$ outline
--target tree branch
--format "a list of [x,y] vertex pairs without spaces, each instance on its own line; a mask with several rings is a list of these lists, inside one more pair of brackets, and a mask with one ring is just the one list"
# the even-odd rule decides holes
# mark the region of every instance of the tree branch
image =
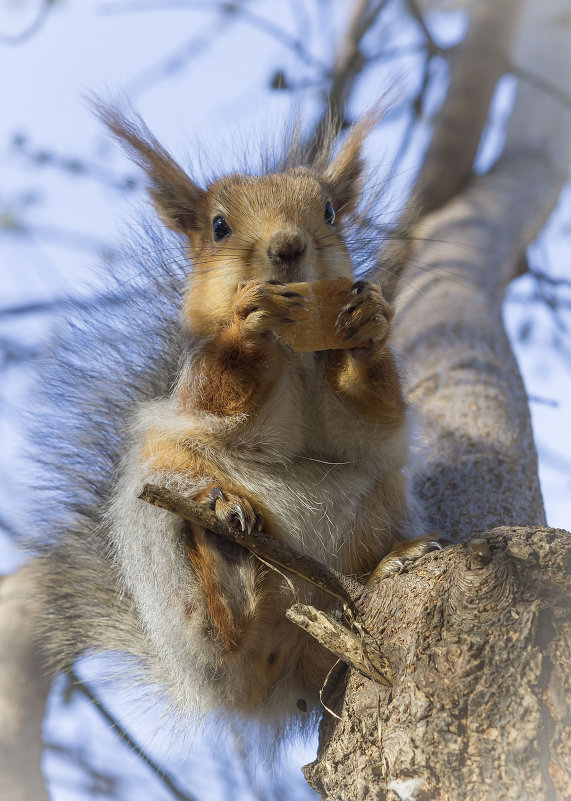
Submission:
[[568,566],[571,555],[571,534],[551,529],[499,528],[416,563],[408,573],[381,582],[376,591],[376,620],[369,618],[370,629],[389,658],[395,674],[392,688],[365,681],[357,673],[349,677],[346,692],[342,683],[328,693],[327,704],[339,717],[323,716],[317,760],[303,769],[309,784],[327,800],[350,799],[468,801],[502,798],[512,801],[568,800],[571,739],[568,710],[571,668]]
[[322,114],[308,137],[310,148],[317,150],[322,139],[330,124],[331,115],[341,126],[345,120],[345,109],[347,100],[354,86],[356,80],[361,73],[365,63],[364,58],[360,50],[361,41],[367,32],[373,25],[382,9],[386,4],[386,0],[355,0],[348,25],[338,48],[331,71],[332,78],[330,87],[324,96]]
[[0,32],[0,44],[5,45],[15,46],[23,44],[39,32],[45,24],[51,10],[55,3],[55,0],[43,0],[34,19],[29,24],[26,28],[18,33],[11,34]]
[[353,607],[360,606],[363,598],[369,591],[359,582],[334,570],[309,556],[300,553],[286,544],[261,532],[251,533],[237,531],[221,521],[208,507],[193,501],[178,493],[163,487],[147,484],[138,498],[175,514],[248,549],[255,555],[300,577],[337,599]]
[[491,100],[498,81],[507,68],[510,43],[517,24],[522,0],[505,0],[499,3],[494,0],[482,0],[471,4],[471,20],[465,39],[450,56],[450,83],[444,104],[437,115],[433,127],[433,135],[411,197],[411,204],[424,214],[441,206],[457,194],[466,184],[472,172],[472,168],[483,130],[488,118]]
[[308,633],[318,642],[345,662],[356,669],[365,676],[384,685],[392,686],[393,672],[389,662],[380,652],[377,646],[371,639],[356,634],[326,614],[311,606],[302,604],[295,604],[285,612],[287,618]]
[[286,617],[310,634],[322,645],[367,677],[385,684],[391,684],[392,670],[386,658],[381,654],[377,645],[366,633],[366,621],[373,613],[371,607],[372,591],[361,584],[308,556],[300,553],[284,543],[261,532],[251,533],[237,531],[221,521],[209,508],[169,489],[147,484],[138,498],[175,514],[246,548],[264,561],[284,569],[300,577],[346,604],[356,612],[355,619],[358,633],[354,633],[340,623],[311,606],[300,604],[293,605],[286,613]]
[[143,762],[156,776],[176,799],[180,801],[196,801],[195,797],[180,789],[175,781],[165,772],[164,768],[152,759],[119,722],[87,684],[81,680],[72,669],[69,674],[74,691],[84,696],[98,711],[130,749],[136,753]]
[[[522,254],[544,224],[566,181],[571,156],[570,113],[555,98],[526,83],[519,88],[502,155],[490,173],[474,179],[464,192],[425,218],[413,231],[410,258],[400,277],[394,343],[404,353],[411,381],[411,397],[425,417],[426,457],[415,477],[416,486],[427,505],[431,525],[455,538],[500,524],[543,523],[544,514],[537,472],[537,462],[525,389],[501,321],[501,306],[505,287],[518,273]],[[524,56],[544,78],[562,87],[571,81],[571,34],[551,21],[565,0],[535,3],[523,29],[532,32]]]
[[440,49],[434,40],[425,22],[422,12],[417,3],[416,0],[406,0],[406,4],[410,12],[421,29],[428,46],[429,51],[433,54],[440,52]]
[[0,578],[0,640],[2,651],[0,662],[0,796],[7,801],[48,801],[41,769],[41,760],[43,745],[41,730],[45,705],[51,682],[42,667],[33,636],[35,596],[33,583],[29,581],[26,569],[22,568],[12,575]]

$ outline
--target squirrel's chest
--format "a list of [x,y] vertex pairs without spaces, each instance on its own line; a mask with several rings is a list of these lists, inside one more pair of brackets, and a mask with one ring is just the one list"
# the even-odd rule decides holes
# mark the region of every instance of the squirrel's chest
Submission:
[[332,461],[345,461],[362,449],[356,439],[360,438],[364,421],[360,420],[356,411],[347,404],[337,395],[327,379],[324,354],[296,354],[261,409],[249,419],[239,437],[254,458],[269,462],[282,463],[299,458],[320,459]]

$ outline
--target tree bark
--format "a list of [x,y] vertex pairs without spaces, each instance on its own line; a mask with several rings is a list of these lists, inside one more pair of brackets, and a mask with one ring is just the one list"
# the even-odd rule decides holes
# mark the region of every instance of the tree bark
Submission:
[[499,799],[538,801],[571,798],[570,764],[571,756],[571,618],[567,576],[571,567],[571,534],[553,529],[503,527],[425,558],[408,573],[382,581],[377,590],[373,614],[368,621],[369,631],[377,637],[396,674],[392,689],[370,681],[352,670],[345,692],[342,681],[324,702],[342,718],[338,721],[325,711],[320,732],[318,760],[304,769],[308,783],[326,799],[360,801],[375,799],[390,801],[469,801]]
[[425,213],[440,207],[462,190],[470,177],[482,134],[489,114],[490,104],[498,82],[507,69],[510,46],[523,4],[522,0],[506,0],[500,3],[484,1],[471,4],[470,22],[466,36],[451,57],[449,63],[450,82],[444,103],[433,123],[433,135],[421,170],[417,179],[413,202]]
[[0,578],[0,640],[1,646],[0,675],[0,797],[5,801],[49,801],[41,770],[41,760],[43,745],[41,734],[45,705],[51,682],[45,674],[36,649],[33,636],[34,604],[34,588],[28,584],[25,569],[12,575]]

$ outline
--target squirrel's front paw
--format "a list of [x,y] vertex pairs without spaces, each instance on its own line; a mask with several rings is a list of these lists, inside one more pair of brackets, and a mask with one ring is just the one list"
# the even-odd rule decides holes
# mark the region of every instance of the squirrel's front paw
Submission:
[[304,297],[299,293],[289,290],[286,285],[276,280],[262,282],[252,280],[241,283],[234,298],[234,310],[242,328],[252,333],[263,334],[272,332],[279,333],[287,326],[298,323],[291,316],[291,310],[295,308],[304,308]]
[[345,339],[354,341],[354,348],[367,350],[382,346],[388,337],[390,330],[390,325],[394,312],[390,304],[385,300],[379,287],[372,283],[360,279],[352,286],[348,303],[343,307],[336,321],[336,329],[338,333],[345,335]]
[[219,487],[212,488],[204,501],[215,513],[218,518],[234,529],[250,533],[254,531],[261,531],[263,524],[263,518],[260,512],[255,512],[247,499],[223,490]]

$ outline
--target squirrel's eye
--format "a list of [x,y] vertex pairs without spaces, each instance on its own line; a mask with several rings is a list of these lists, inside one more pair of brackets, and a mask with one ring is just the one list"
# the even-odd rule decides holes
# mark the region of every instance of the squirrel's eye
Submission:
[[327,224],[332,225],[334,224],[336,215],[335,211],[330,203],[327,203],[325,207],[324,220]]
[[219,215],[214,218],[213,222],[213,226],[214,240],[217,242],[224,238],[232,233],[230,228],[227,223],[224,217]]

